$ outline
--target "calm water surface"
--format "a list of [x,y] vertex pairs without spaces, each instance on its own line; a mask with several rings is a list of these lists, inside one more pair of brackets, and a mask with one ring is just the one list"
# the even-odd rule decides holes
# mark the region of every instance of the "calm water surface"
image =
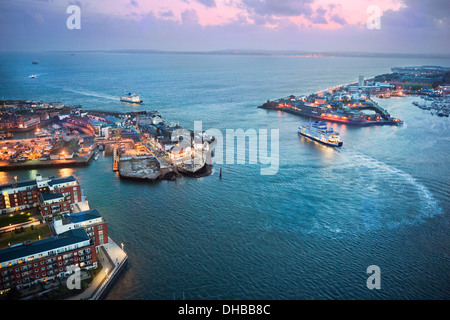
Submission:
[[[276,175],[262,176],[259,171],[264,165],[218,164],[212,176],[198,179],[183,178],[175,182],[141,183],[120,180],[111,168],[112,158],[102,157],[87,168],[40,170],[43,175],[73,175],[78,178],[92,208],[98,208],[107,221],[110,235],[117,243],[123,242],[130,259],[129,267],[108,295],[107,299],[173,299],[183,295],[188,299],[448,299],[450,290],[450,222],[449,118],[439,118],[413,106],[414,97],[385,99],[377,101],[393,115],[405,121],[404,127],[379,127],[357,128],[333,124],[345,143],[341,149],[334,149],[297,137],[297,127],[308,120],[284,113],[257,109],[264,101],[294,94],[308,94],[340,84],[357,81],[359,74],[368,77],[389,72],[391,67],[402,65],[450,65],[448,60],[256,57],[82,53],[33,53],[0,54],[0,98],[62,101],[67,104],[81,104],[84,108],[117,111],[158,110],[167,121],[179,121],[182,126],[192,129],[196,120],[201,120],[204,129],[217,128],[225,134],[226,129],[280,129],[279,171]],[[367,267],[374,264],[381,268],[383,289],[371,291],[366,288]],[[133,107],[117,101],[124,90],[139,92],[145,104]],[[38,170],[12,172],[0,172],[0,184],[12,181],[15,174],[20,179],[34,179]],[[223,169],[223,178],[219,181],[218,170]],[[40,65],[31,65],[34,59],[39,59]]]

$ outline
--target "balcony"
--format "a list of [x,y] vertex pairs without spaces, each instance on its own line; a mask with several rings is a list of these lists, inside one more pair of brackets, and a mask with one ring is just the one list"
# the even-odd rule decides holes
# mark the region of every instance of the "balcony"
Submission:
[[21,269],[22,272],[32,269],[32,266],[30,265],[24,265],[26,266],[22,266]]

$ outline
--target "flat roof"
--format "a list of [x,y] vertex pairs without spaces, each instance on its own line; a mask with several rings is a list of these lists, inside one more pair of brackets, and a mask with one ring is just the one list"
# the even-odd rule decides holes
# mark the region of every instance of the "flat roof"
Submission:
[[11,183],[0,185],[0,191],[6,190],[7,189],[24,187],[31,186],[37,186],[36,180],[30,180],[26,181],[14,183]]
[[71,182],[75,182],[77,181],[74,176],[68,176],[68,177],[52,179],[48,182],[49,187],[50,186],[52,186],[56,184],[61,184]]
[[64,195],[61,193],[41,193],[42,199],[43,201],[56,200],[54,199],[64,198]]
[[72,223],[80,223],[86,221],[97,219],[102,217],[98,209],[90,209],[92,210],[83,211],[75,213],[65,215],[63,219],[63,225],[66,225]]
[[83,241],[90,240],[90,239],[86,232],[83,228],[68,231],[52,237],[32,242],[28,245],[23,245],[8,248],[0,250],[0,263],[13,260],[32,255],[40,253],[75,244]]

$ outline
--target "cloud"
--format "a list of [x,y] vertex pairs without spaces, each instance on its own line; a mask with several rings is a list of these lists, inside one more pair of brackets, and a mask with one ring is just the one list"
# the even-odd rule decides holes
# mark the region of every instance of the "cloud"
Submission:
[[199,19],[198,16],[197,11],[193,9],[186,9],[188,10],[184,10],[181,14],[182,24],[187,25],[191,25],[198,24]]
[[342,17],[337,14],[335,14],[330,17],[330,21],[334,22],[340,25],[342,25],[342,26],[347,24],[346,20]]
[[195,0],[199,3],[200,3],[209,8],[213,8],[217,6],[216,5],[215,0]]
[[139,3],[135,0],[130,0],[130,2],[129,2],[131,6],[135,7],[139,7]]
[[160,14],[161,17],[173,17],[174,15],[172,11],[173,10],[169,10],[165,11],[161,11]]
[[83,7],[82,3],[80,1],[74,0],[76,1],[69,1],[68,4],[71,5],[75,5],[81,8]]
[[25,18],[30,20],[31,21],[35,22],[39,24],[41,24],[45,22],[45,20],[41,14],[37,12],[32,12],[28,11],[30,12],[25,13]]
[[415,29],[425,28],[428,29],[437,29],[448,28],[450,23],[450,8],[448,0],[431,0],[427,1],[413,0],[405,0],[403,3],[405,6],[396,11],[392,10],[388,10],[383,13],[382,22],[389,27],[395,28],[408,29],[408,28]]
[[327,24],[328,22],[325,17],[325,15],[327,12],[326,10],[321,7],[317,8],[314,13],[309,19],[310,21],[316,24]]
[[282,17],[283,16],[291,16],[310,15],[312,12],[311,5],[314,0],[286,0],[282,1],[278,0],[242,0],[242,2],[246,7],[250,13],[255,13],[260,15],[265,16],[269,15]]
[[[173,50],[205,50],[238,49],[332,51],[360,51],[422,53],[450,53],[448,34],[450,27],[450,11],[445,9],[448,2],[443,0],[433,0],[423,3],[418,0],[404,0],[402,6],[382,6],[381,30],[370,30],[365,26],[366,12],[363,3],[354,8],[347,3],[329,4],[330,0],[234,0],[212,1],[217,5],[215,9],[193,0],[188,5],[183,0],[147,1],[133,0],[140,6],[137,10],[129,0],[65,0],[63,4],[81,2],[84,8],[81,30],[67,30],[66,25],[67,13],[59,1],[48,2],[31,0],[11,1],[0,0],[2,9],[0,13],[0,37],[8,46],[8,50],[28,50],[31,46],[37,50],[150,49]],[[359,10],[361,16],[356,19]]]

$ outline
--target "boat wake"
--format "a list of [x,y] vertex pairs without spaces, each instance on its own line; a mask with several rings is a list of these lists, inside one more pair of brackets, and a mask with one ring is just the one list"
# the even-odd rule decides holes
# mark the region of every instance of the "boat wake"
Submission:
[[[405,172],[390,165],[354,150],[348,149],[343,149],[339,151],[350,156],[352,166],[359,170],[360,176],[359,183],[362,191],[363,189],[368,196],[370,202],[373,195],[378,199],[380,189],[386,189],[390,184],[395,185],[399,185],[393,190],[398,190],[410,197],[413,202],[417,202],[417,206],[420,207],[420,214],[414,216],[409,214],[409,210],[401,207],[397,208],[399,212],[406,218],[396,222],[392,221],[386,224],[389,227],[394,228],[398,226],[402,223],[407,222],[411,224],[423,222],[424,218],[429,218],[442,213],[443,210],[428,188],[412,176]],[[406,192],[405,185],[413,187],[418,196],[417,198],[412,194]],[[385,188],[378,184],[386,184]]]
[[99,98],[117,101],[119,101],[119,98],[115,96],[97,92],[93,91],[85,90],[78,90],[70,88],[64,87],[61,90],[71,92],[82,95],[86,96],[90,96]]

